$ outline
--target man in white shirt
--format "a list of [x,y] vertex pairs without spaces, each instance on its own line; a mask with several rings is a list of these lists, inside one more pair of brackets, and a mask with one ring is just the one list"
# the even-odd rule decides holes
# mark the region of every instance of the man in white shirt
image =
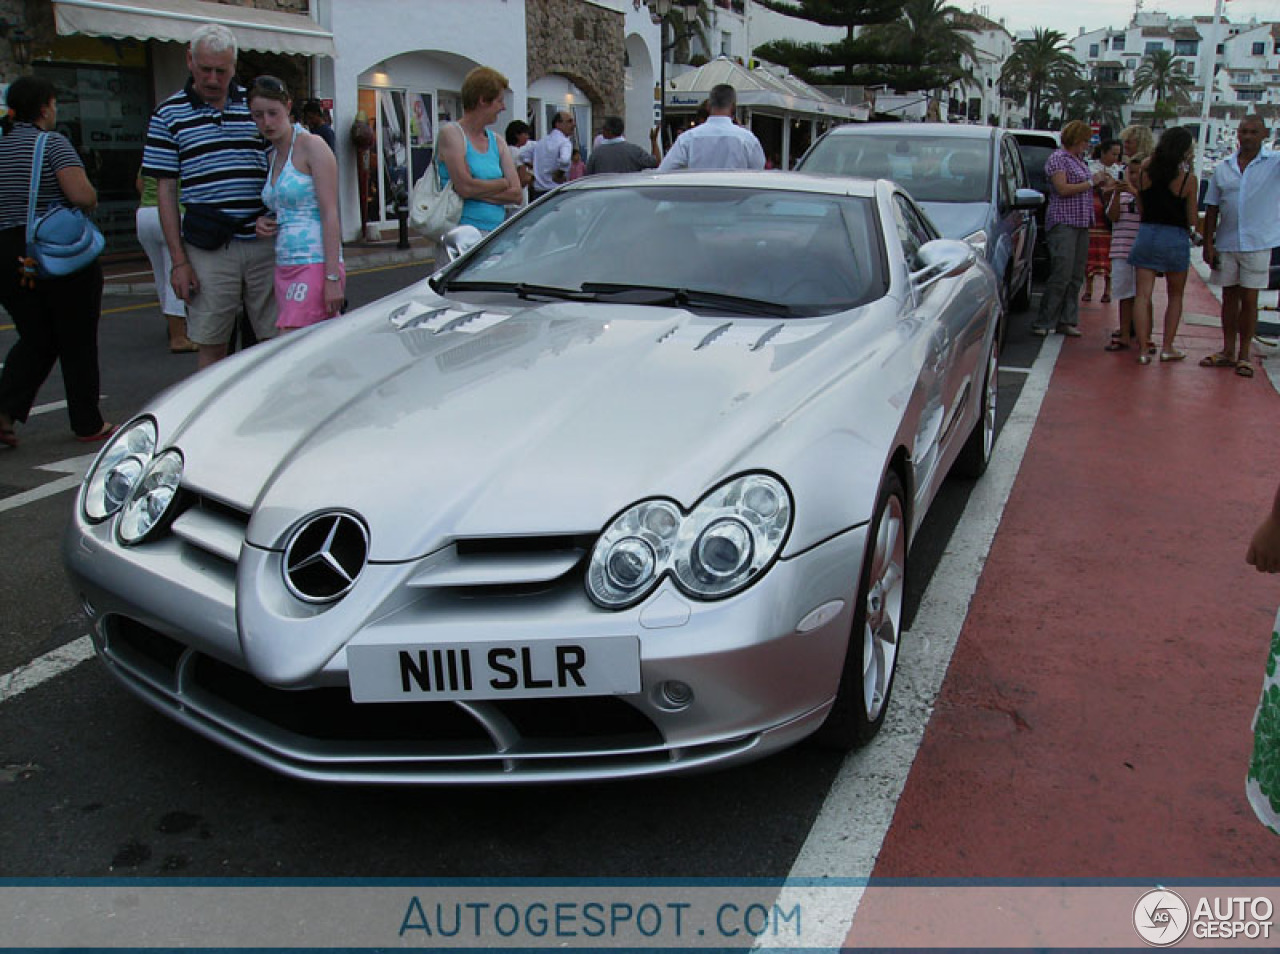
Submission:
[[1268,287],[1271,250],[1280,245],[1280,155],[1260,150],[1268,132],[1263,119],[1255,114],[1244,117],[1238,128],[1239,151],[1216,166],[1205,196],[1203,258],[1212,269],[1209,282],[1222,286],[1222,310],[1223,350],[1200,361],[1205,367],[1233,367],[1238,375],[1249,378],[1255,375],[1249,351],[1256,328],[1258,291]]
[[765,158],[762,146],[753,133],[732,121],[736,106],[736,91],[729,84],[719,84],[712,89],[708,99],[708,118],[706,122],[687,130],[678,137],[659,167],[660,172],[682,169],[721,170],[760,169],[765,168]]
[[573,150],[572,134],[577,123],[570,112],[557,112],[550,134],[538,140],[533,152],[533,181],[530,187],[530,201],[550,191],[566,181]]

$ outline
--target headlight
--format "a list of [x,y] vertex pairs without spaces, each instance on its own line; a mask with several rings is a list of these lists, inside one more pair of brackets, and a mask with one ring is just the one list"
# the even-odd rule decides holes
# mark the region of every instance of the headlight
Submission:
[[974,248],[980,258],[985,257],[986,253],[988,238],[985,230],[978,230],[966,236],[963,240]]
[[779,553],[790,527],[793,512],[789,493],[781,481],[769,474],[757,473],[734,478],[714,490],[685,515],[671,500],[646,500],[624,511],[607,527],[594,548],[587,574],[588,593],[595,602],[608,609],[624,608],[643,599],[669,571],[682,591],[697,599],[718,599],[739,591],[760,577]]
[[160,524],[169,510],[176,495],[182,477],[183,463],[181,454],[176,450],[171,449],[156,457],[135,485],[122,510],[117,525],[117,535],[122,544],[131,545],[141,542]]
[[127,427],[117,434],[98,456],[87,477],[82,508],[85,518],[95,523],[104,520],[119,510],[154,455],[157,438],[157,430],[154,420],[144,418]]

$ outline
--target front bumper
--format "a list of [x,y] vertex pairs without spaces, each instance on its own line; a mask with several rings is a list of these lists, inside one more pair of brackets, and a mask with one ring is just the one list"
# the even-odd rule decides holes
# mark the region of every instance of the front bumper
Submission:
[[[586,598],[579,569],[534,587],[458,587],[456,574],[442,573],[449,586],[422,586],[421,564],[370,565],[353,594],[328,613],[295,606],[275,592],[279,554],[244,547],[233,561],[225,544],[217,555],[190,543],[200,535],[175,533],[141,547],[121,548],[104,528],[74,520],[63,547],[68,570],[91,616],[93,641],[108,670],[136,694],[187,727],[261,764],[296,778],[329,782],[427,784],[541,782],[621,778],[694,771],[754,759],[794,743],[820,726],[835,696],[849,632],[866,528],[851,529],[796,557],[780,561],[756,585],[728,600],[698,604],[665,583],[644,603],[623,612],[603,612]],[[345,647],[354,644],[430,646],[433,642],[583,640],[616,635],[635,635],[640,647],[641,691],[626,695],[496,700],[354,703],[348,688]],[[692,689],[692,699],[677,708],[658,688],[673,679]],[[826,621],[801,633],[797,627],[817,608],[827,606]]]

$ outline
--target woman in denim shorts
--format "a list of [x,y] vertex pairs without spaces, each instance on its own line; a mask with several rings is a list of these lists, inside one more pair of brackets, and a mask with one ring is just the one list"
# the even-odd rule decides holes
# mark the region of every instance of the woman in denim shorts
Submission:
[[1193,157],[1192,135],[1183,127],[1176,126],[1165,129],[1152,156],[1139,174],[1138,201],[1141,224],[1127,261],[1135,268],[1134,320],[1139,342],[1138,363],[1150,363],[1148,351],[1153,324],[1152,295],[1157,272],[1165,275],[1167,297],[1160,357],[1161,362],[1182,360],[1187,356],[1173,346],[1183,309],[1183,297],[1190,261],[1190,228],[1197,218],[1197,183],[1188,166]]

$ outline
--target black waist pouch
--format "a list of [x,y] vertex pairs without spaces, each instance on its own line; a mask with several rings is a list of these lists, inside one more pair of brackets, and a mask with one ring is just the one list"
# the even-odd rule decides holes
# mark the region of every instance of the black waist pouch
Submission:
[[241,225],[240,221],[211,205],[197,204],[186,204],[182,222],[182,237],[185,242],[197,248],[205,250],[217,250],[228,246]]

